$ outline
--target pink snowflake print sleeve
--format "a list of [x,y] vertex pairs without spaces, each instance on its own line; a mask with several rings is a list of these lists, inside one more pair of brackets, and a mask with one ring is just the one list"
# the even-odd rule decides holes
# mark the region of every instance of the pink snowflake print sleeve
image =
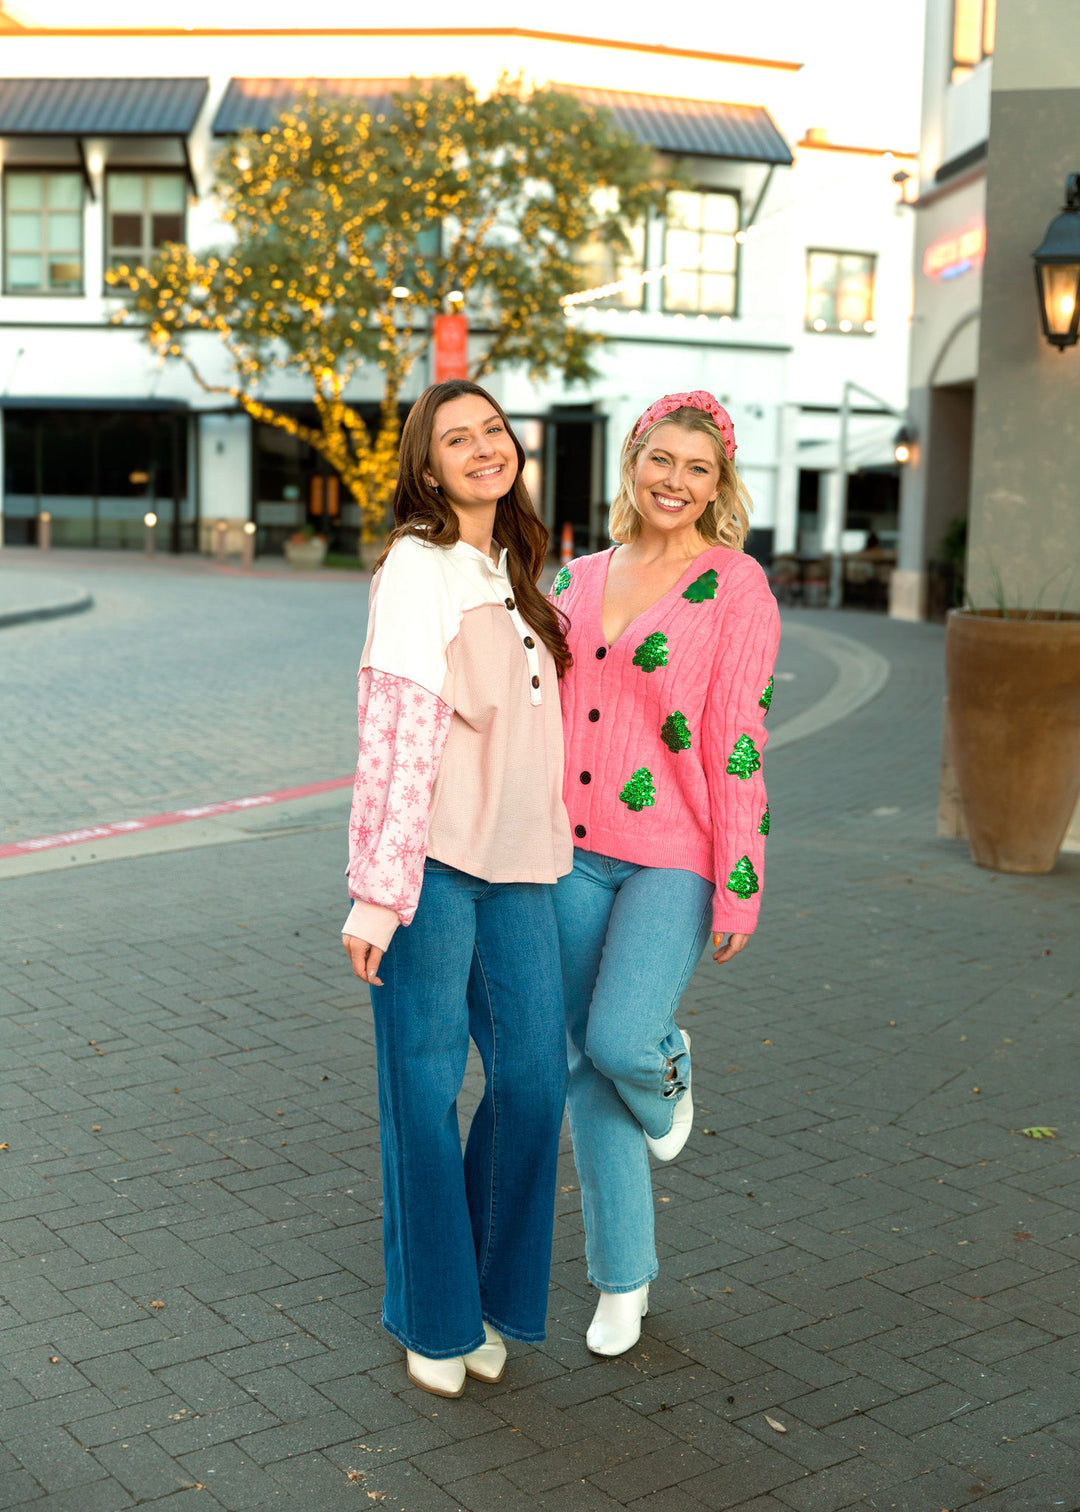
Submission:
[[409,925],[415,913],[422,885],[431,794],[452,718],[452,709],[436,695],[403,677],[364,667],[358,677],[359,754],[349,825],[348,891],[355,902],[342,931],[385,950],[398,924]]
[[716,887],[713,906],[713,932],[753,934],[758,920],[769,818],[763,771],[763,752],[768,737],[764,721],[771,699],[773,670],[780,630],[778,609],[762,573],[756,572],[725,610],[706,710],[703,752],[711,809]]

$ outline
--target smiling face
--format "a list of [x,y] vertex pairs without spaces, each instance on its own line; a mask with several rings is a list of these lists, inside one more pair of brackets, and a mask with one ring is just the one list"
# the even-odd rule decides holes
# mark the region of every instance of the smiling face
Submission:
[[655,427],[639,457],[633,475],[634,498],[644,535],[659,532],[666,536],[692,531],[710,503],[717,497],[720,484],[720,466],[715,446],[708,436],[696,430],[689,430],[676,423],[665,423]]
[[435,413],[428,456],[428,482],[437,485],[456,512],[470,514],[488,510],[510,491],[518,472],[518,460],[514,441],[502,419],[489,400],[474,394],[464,394],[441,405]]

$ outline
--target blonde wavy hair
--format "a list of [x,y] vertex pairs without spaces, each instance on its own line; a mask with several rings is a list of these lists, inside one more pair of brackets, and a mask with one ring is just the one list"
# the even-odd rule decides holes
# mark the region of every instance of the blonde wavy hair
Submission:
[[743,551],[749,527],[749,515],[754,506],[732,460],[727,457],[724,438],[713,418],[703,410],[684,406],[658,419],[635,438],[633,428],[627,435],[621,451],[619,487],[609,513],[609,536],[620,544],[634,542],[641,530],[641,518],[635,499],[634,476],[638,462],[658,427],[669,424],[707,436],[713,444],[719,467],[718,494],[696,522],[696,528],[708,545],[723,545],[735,550]]

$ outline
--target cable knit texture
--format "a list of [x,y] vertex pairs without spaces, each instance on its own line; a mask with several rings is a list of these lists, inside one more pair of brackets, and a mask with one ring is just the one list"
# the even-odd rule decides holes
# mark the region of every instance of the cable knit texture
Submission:
[[696,557],[676,586],[628,626],[613,647],[608,647],[602,628],[602,603],[611,551],[579,559],[556,581],[552,598],[570,620],[569,640],[575,663],[561,686],[567,753],[564,795],[577,846],[635,864],[691,870],[715,882],[713,929],[750,934],[756,926],[763,883],[767,804],[762,767],[770,686],[780,631],[778,610],[760,565],[744,554],[719,545]]

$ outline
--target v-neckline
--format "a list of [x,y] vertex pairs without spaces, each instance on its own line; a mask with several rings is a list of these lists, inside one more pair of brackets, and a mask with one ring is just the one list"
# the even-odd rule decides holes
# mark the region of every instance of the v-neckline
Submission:
[[[716,550],[716,546],[709,546],[690,561],[686,572],[667,590],[626,624],[614,641],[608,640],[603,621],[604,602],[609,571],[614,554],[620,542],[608,549],[607,558],[600,584],[599,607],[600,630],[603,643],[609,651],[613,650],[627,635],[632,628],[640,619],[654,611],[678,589],[682,588],[689,574],[705,556]],[[691,581],[702,574],[699,570]]]

